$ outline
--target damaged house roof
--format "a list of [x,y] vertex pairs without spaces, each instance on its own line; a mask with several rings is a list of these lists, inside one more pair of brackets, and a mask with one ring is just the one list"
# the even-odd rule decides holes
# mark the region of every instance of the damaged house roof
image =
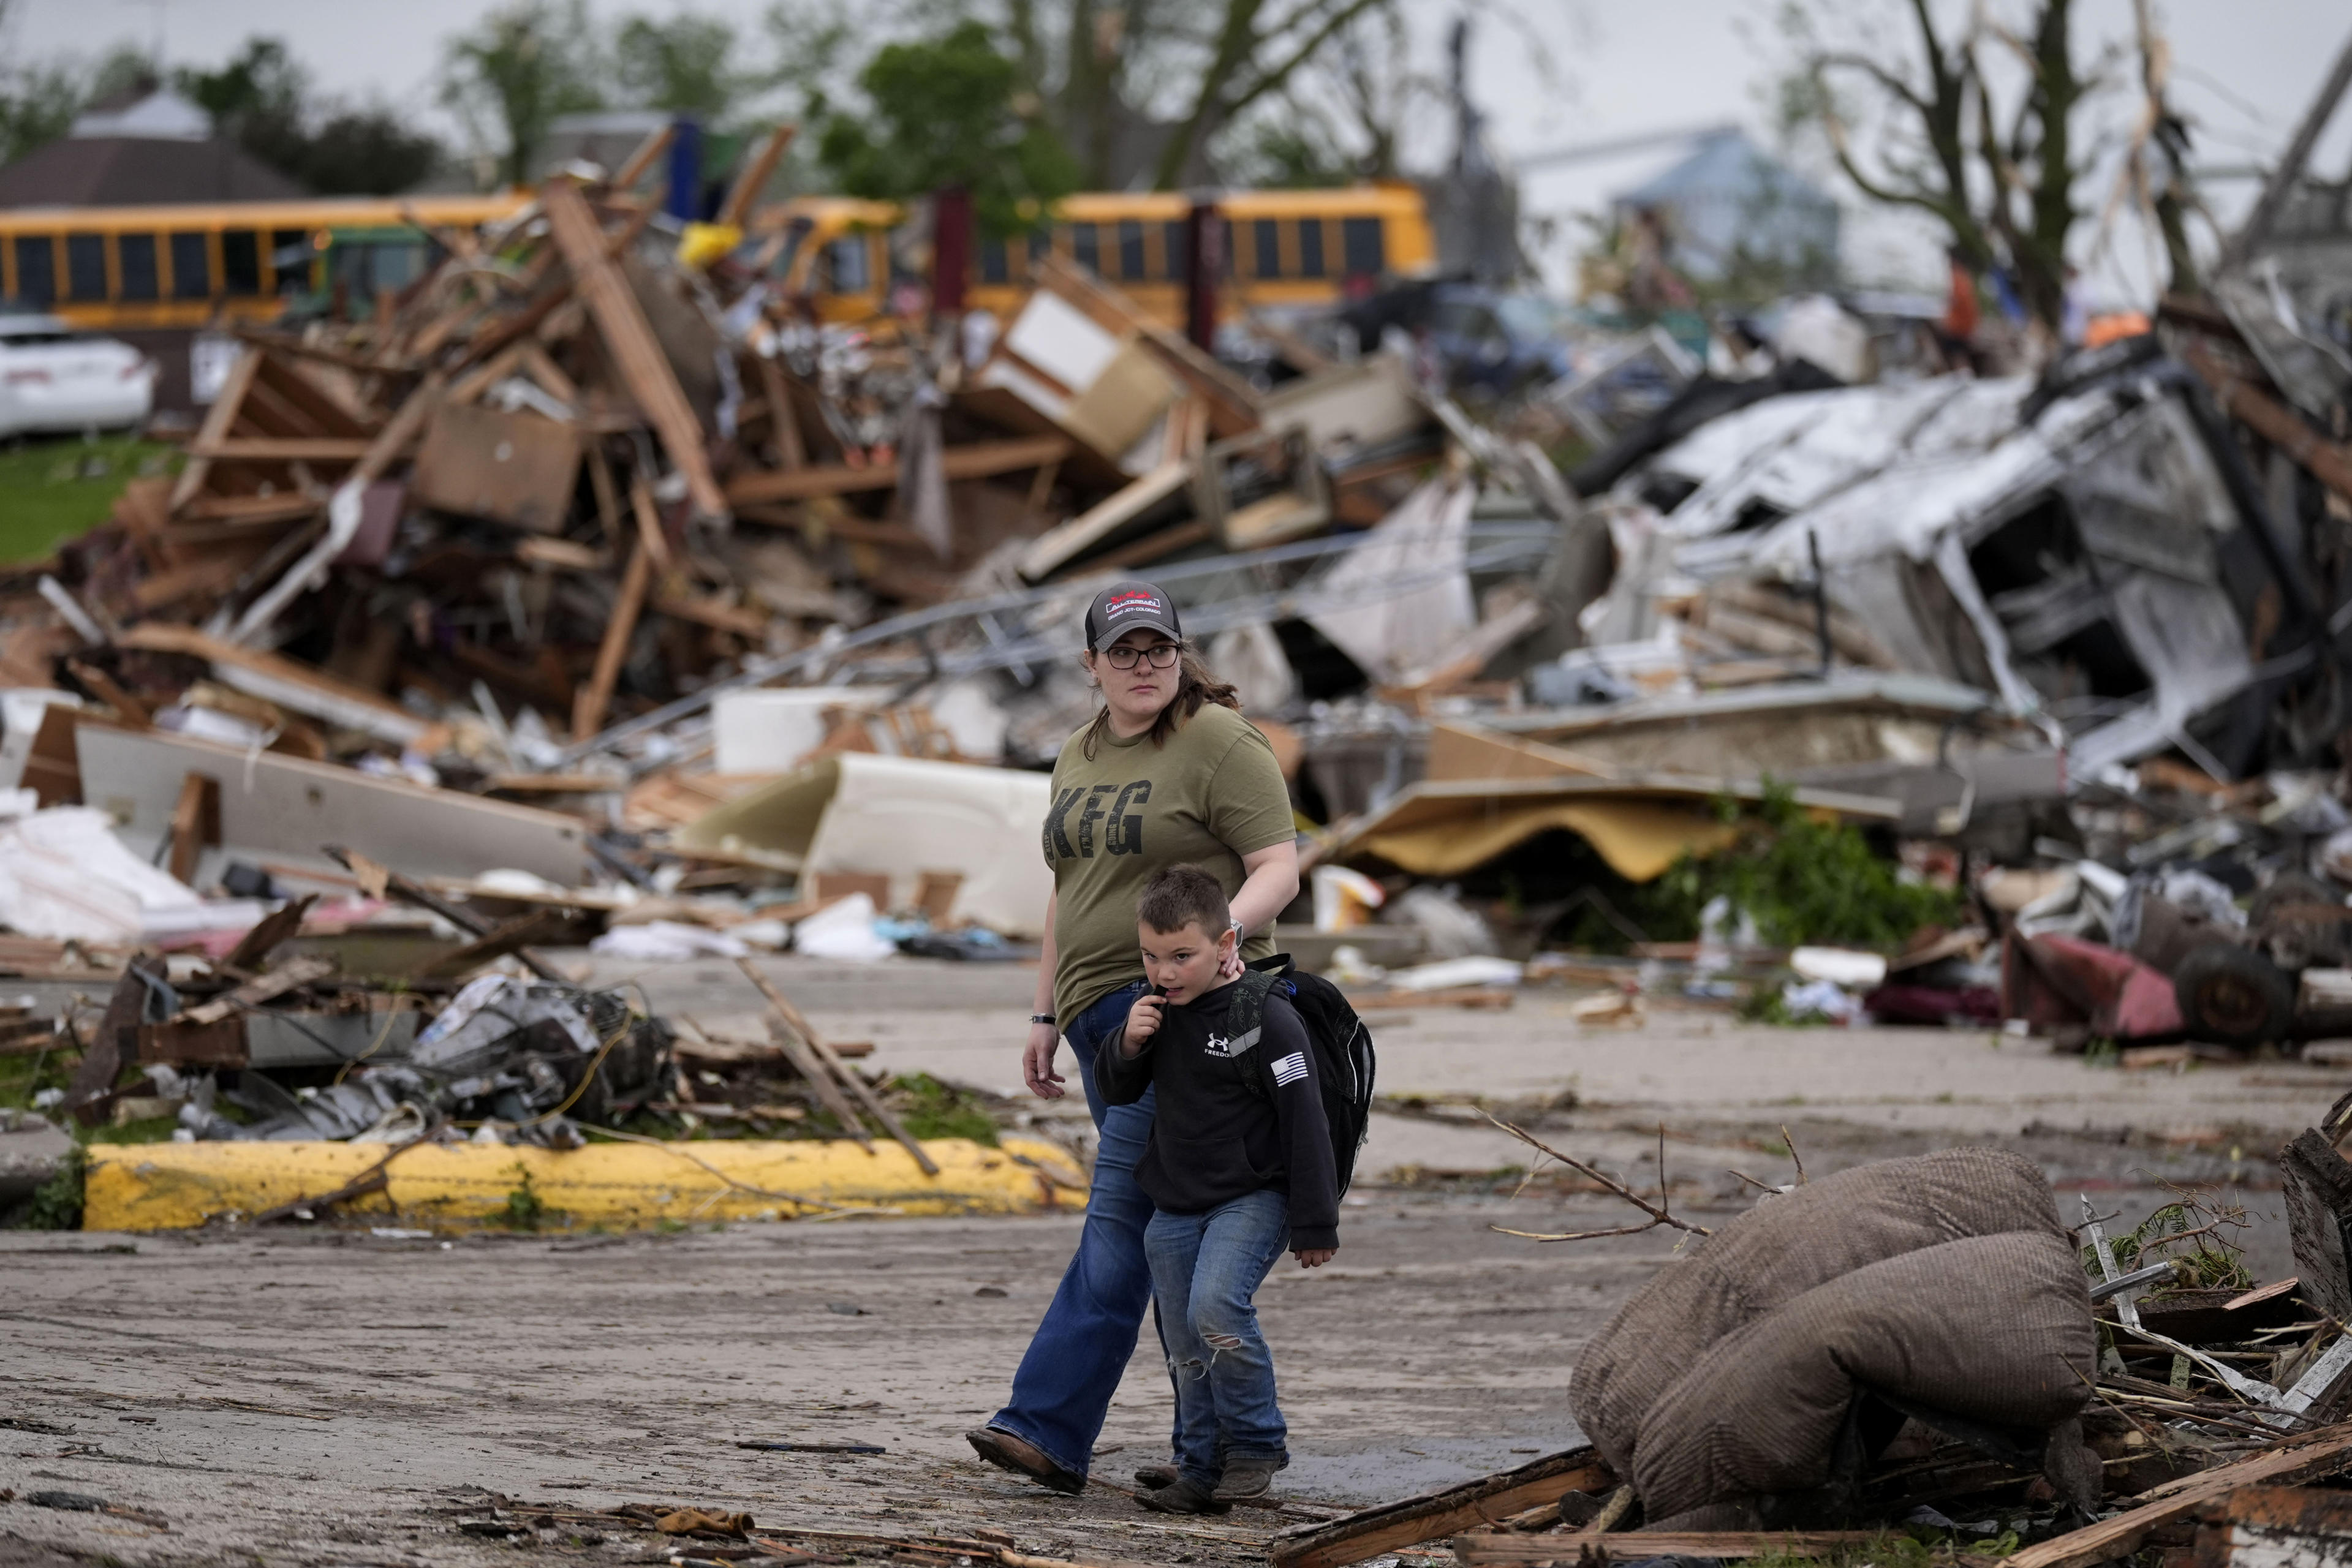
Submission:
[[2183,369],[2141,346],[2053,391],[2022,381],[1941,380],[1794,394],[1769,400],[1713,422],[1620,482],[1612,520],[1622,559],[1646,560],[1645,581],[1612,591],[1656,593],[1676,577],[1701,582],[1760,576],[1810,586],[1818,562],[1827,598],[1910,668],[1980,687],[2063,728],[2074,774],[2084,778],[2173,744],[2230,769],[2255,740],[2213,710],[2263,674],[2250,651],[2268,632],[2273,656],[2309,628],[2303,595],[2259,521],[2260,507],[2235,451],[2208,434],[2216,427]]

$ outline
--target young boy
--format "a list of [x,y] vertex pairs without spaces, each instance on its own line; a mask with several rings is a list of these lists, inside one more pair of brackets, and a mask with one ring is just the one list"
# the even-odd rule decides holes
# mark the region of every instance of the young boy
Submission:
[[1151,876],[1139,899],[1139,936],[1149,988],[1131,1007],[1118,1047],[1098,1057],[1098,1088],[1108,1103],[1132,1103],[1156,1085],[1156,1118],[1135,1176],[1158,1208],[1144,1236],[1161,1329],[1177,1391],[1177,1480],[1139,1498],[1144,1507],[1174,1513],[1225,1512],[1234,1500],[1262,1496],[1288,1458],[1270,1354],[1259,1332],[1252,1297],[1286,1246],[1307,1269],[1327,1263],[1338,1250],[1335,1166],[1310,1044],[1297,1012],[1278,991],[1265,996],[1260,1027],[1236,1036],[1225,1024],[1236,990],[1225,975],[1236,940],[1221,883],[1200,866],[1172,865]]

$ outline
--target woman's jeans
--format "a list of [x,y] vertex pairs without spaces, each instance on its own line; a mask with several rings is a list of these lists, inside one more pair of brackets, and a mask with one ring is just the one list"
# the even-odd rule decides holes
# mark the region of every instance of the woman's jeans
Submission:
[[1277,1406],[1272,1356],[1259,1331],[1253,1296],[1286,1248],[1288,1228],[1286,1199],[1279,1193],[1259,1190],[1194,1215],[1157,1211],[1146,1228],[1145,1248],[1153,1278],[1158,1313],[1177,1395],[1176,1462],[1182,1474],[1203,1488],[1213,1488],[1229,1460],[1256,1457],[1286,1463],[1286,1427]]
[[1150,1090],[1133,1105],[1106,1106],[1094,1073],[1097,1050],[1117,1036],[1143,984],[1137,980],[1088,1005],[1065,1030],[1099,1138],[1084,1226],[1077,1249],[1014,1376],[1010,1402],[988,1424],[1032,1443],[1064,1469],[1083,1478],[1112,1399],[1133,1354],[1152,1282],[1143,1240],[1155,1207],[1136,1183],[1134,1173],[1152,1124],[1156,1095]]

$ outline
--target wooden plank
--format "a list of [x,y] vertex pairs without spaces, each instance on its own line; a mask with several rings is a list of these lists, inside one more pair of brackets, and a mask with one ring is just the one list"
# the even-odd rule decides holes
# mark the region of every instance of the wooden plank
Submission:
[[368,438],[342,436],[324,437],[229,437],[210,441],[200,439],[190,446],[190,459],[215,462],[356,462],[366,455],[372,444]]
[[100,1119],[102,1103],[111,1095],[117,1076],[124,1063],[122,1053],[125,1044],[136,1049],[135,1030],[144,1015],[151,988],[141,977],[142,972],[158,981],[164,977],[165,965],[159,956],[142,955],[133,957],[116,984],[105,1011],[98,1022],[61,1106],[86,1125],[93,1125]]
[[[424,720],[378,694],[285,656],[242,647],[186,626],[150,622],[125,630],[118,643],[126,648],[187,655],[207,661],[230,684],[309,716],[405,741],[422,735],[427,727]],[[242,673],[242,681],[229,672]]]
[[2337,1474],[2352,1465],[2352,1423],[2322,1428],[2305,1437],[2159,1486],[2141,1494],[2138,1505],[2124,1514],[2026,1548],[2006,1560],[2012,1568],[2083,1568],[2135,1553],[2157,1530],[2185,1519],[2238,1488],[2255,1483],[2295,1485]]
[[472,941],[429,960],[414,972],[416,978],[457,978],[487,963],[538,944],[554,941],[566,935],[575,919],[571,912],[561,908],[541,908],[500,925]]
[[518,540],[515,551],[516,559],[530,565],[594,573],[609,570],[613,563],[611,552],[562,538],[532,536]]
[[615,192],[626,192],[653,169],[677,135],[677,123],[672,120],[649,132],[612,177],[609,187]]
[[1135,332],[1170,371],[1209,406],[1212,429],[1220,438],[1243,434],[1259,427],[1259,396],[1248,382],[1177,333],[1159,324],[1124,294],[1062,257],[1049,256],[1032,265],[1034,279],[1114,335]]
[[797,1032],[827,1071],[850,1090],[872,1117],[901,1145],[928,1176],[938,1175],[940,1168],[859,1076],[853,1072],[793,1003],[745,958],[738,963],[792,1030]]
[[1276,1535],[1267,1548],[1274,1568],[1340,1568],[1407,1547],[1497,1521],[1527,1509],[1555,1501],[1569,1492],[1598,1492],[1616,1488],[1620,1479],[1590,1446],[1538,1458],[1521,1467],[1357,1512],[1338,1521],[1290,1528]]
[[277,998],[332,975],[339,967],[333,958],[312,956],[296,957],[220,997],[183,1011],[178,1021],[207,1026],[236,1016],[244,1010]]
[[1176,502],[1188,489],[1194,469],[1188,464],[1164,464],[1132,481],[1084,513],[1039,535],[1023,554],[1018,569],[1027,581],[1041,582],[1087,552],[1115,539],[1164,506]]
[[871,1154],[872,1141],[826,1063],[813,1051],[804,1034],[794,1031],[788,1005],[747,958],[738,959],[739,967],[778,1010],[783,1027],[774,1031],[776,1043],[849,1136]]
[[649,553],[641,544],[631,552],[619,593],[603,638],[590,683],[576,693],[572,719],[575,740],[585,740],[599,732],[649,587],[653,562]]
[[728,502],[709,465],[702,431],[624,275],[606,251],[606,238],[575,183],[558,177],[541,189],[551,233],[624,381],[678,472],[684,476],[696,510],[712,517],[727,517]]
[[192,883],[201,852],[219,842],[220,797],[218,780],[192,769],[184,776],[181,791],[171,820],[169,873],[182,883]]
[[[882,464],[856,468],[843,464],[744,475],[729,486],[728,498],[737,505],[754,505],[896,487],[899,473],[896,465]],[[1056,435],[1026,437],[964,444],[944,449],[940,465],[949,482],[976,479],[1045,466],[1063,461],[1075,447],[1067,438]]]
[[2293,411],[2231,374],[2205,348],[2193,342],[2185,349],[2184,358],[2213,389],[2224,410],[2281,450],[2338,496],[2352,499],[2352,455],[2315,431]]
[[1735,1561],[1765,1556],[1821,1557],[1839,1549],[1883,1539],[1884,1531],[1811,1531],[1711,1532],[1624,1532],[1608,1535],[1536,1533],[1475,1533],[1457,1535],[1452,1542],[1458,1562],[1467,1568],[1532,1568],[1557,1562],[1564,1568],[1672,1556]]
[[798,130],[796,124],[785,123],[773,127],[730,188],[714,222],[721,225],[740,226]]
[[772,358],[755,354],[754,359],[769,415],[771,428],[783,470],[795,471],[807,467],[808,459],[789,382],[782,366]]
[[758,642],[764,640],[772,619],[767,612],[728,603],[714,596],[696,597],[676,594],[664,594],[656,597],[653,606],[657,612]]
[[68,660],[68,669],[88,690],[112,709],[118,719],[129,727],[142,729],[152,727],[152,715],[144,703],[126,690],[103,670],[79,660]]
[[261,350],[248,345],[232,365],[198,430],[187,460],[170,496],[169,509],[175,514],[199,494],[209,476],[209,461],[194,455],[194,448],[225,440],[234,427],[247,392],[258,371]]
[[1085,563],[1088,570],[1118,570],[1154,561],[1214,537],[1218,529],[1213,523],[1196,519],[1167,528],[1094,557]]
[[249,1064],[244,1019],[232,1017],[200,1025],[185,1019],[137,1028],[137,1061],[143,1063],[242,1068]]
[[320,894],[309,894],[286,903],[250,929],[220,962],[224,968],[251,971],[259,967],[276,947],[297,934],[311,907],[319,902]]

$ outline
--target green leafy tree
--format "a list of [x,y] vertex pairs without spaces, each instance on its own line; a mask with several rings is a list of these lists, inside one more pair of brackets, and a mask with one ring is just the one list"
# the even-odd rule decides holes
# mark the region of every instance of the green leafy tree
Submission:
[[827,114],[819,137],[819,159],[848,193],[875,199],[903,200],[951,186],[968,189],[982,229],[992,235],[1007,235],[1039,224],[1056,199],[1076,188],[1079,171],[1062,141],[1019,91],[1020,69],[980,23],[966,20],[935,39],[887,45],[876,53],[856,79],[871,112]]
[[0,162],[11,162],[66,135],[85,99],[85,84],[80,73],[62,63],[29,64],[0,75]]
[[241,51],[215,71],[181,69],[176,84],[180,91],[212,115],[217,131],[231,137],[254,156],[299,179],[310,139],[303,129],[310,78],[281,40],[256,36],[248,39]]
[[256,37],[217,71],[182,69],[176,80],[180,91],[213,115],[216,128],[255,156],[321,194],[387,194],[407,190],[423,180],[439,160],[439,143],[428,134],[413,131],[393,111],[378,107],[340,109],[313,100],[310,78],[280,39]]
[[740,42],[734,26],[722,18],[683,13],[665,20],[641,16],[627,16],[619,26],[614,49],[617,79],[628,99],[642,106],[694,115],[707,125],[717,125],[730,113],[750,84],[750,74],[740,68]]
[[595,31],[582,0],[515,0],[446,44],[440,100],[459,118],[477,145],[496,151],[502,177],[509,184],[528,184],[535,173],[535,158],[556,117],[602,108],[600,50]]
[[425,179],[441,162],[442,147],[430,134],[412,131],[399,116],[384,109],[373,107],[362,110],[347,110],[329,115],[309,138],[299,175],[311,189],[324,195],[392,194],[410,190]]

